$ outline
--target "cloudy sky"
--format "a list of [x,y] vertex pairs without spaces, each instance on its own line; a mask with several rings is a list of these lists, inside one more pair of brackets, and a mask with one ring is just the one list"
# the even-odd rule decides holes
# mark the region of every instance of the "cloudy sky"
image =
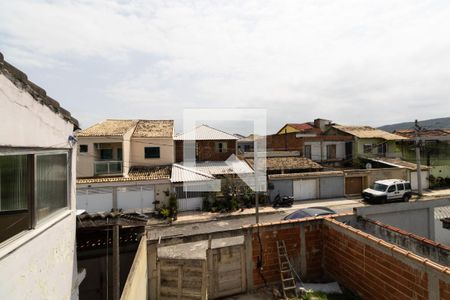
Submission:
[[257,0],[197,1],[155,0],[127,1],[123,0],[43,1],[0,0],[0,50],[8,61],[27,73],[30,79],[45,88],[48,94],[62,103],[86,127],[105,118],[175,119],[180,125],[183,108],[267,108],[269,131],[274,131],[287,122],[305,122],[318,117],[327,118],[343,124],[365,124],[376,126],[397,122],[450,116],[450,1],[380,0],[331,1],[326,0],[280,1]]

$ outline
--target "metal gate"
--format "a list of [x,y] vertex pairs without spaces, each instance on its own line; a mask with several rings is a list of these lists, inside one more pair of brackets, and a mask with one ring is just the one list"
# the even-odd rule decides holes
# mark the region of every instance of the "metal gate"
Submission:
[[363,177],[346,177],[345,180],[345,194],[348,195],[361,194],[361,193],[363,189]]

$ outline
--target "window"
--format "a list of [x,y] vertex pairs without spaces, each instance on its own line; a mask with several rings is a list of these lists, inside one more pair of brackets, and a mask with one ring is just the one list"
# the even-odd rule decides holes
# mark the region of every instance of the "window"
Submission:
[[117,151],[117,160],[121,160],[120,161],[123,159],[123,155],[122,148],[118,148]]
[[68,207],[68,152],[46,152],[41,153],[14,155],[0,155],[0,243],[23,231],[33,228],[43,219],[64,208]]
[[311,159],[312,155],[311,157],[311,145],[305,145],[304,148],[304,157]]
[[397,184],[397,190],[402,191],[404,190],[404,184],[400,183],[401,184]]
[[327,145],[326,147],[327,155],[327,159],[329,160],[336,159],[336,145]]
[[396,190],[396,189],[395,185],[391,185],[391,187],[390,185],[387,191],[388,192],[395,192]]
[[112,160],[113,154],[113,153],[112,149],[100,149],[100,159],[103,160]]
[[384,155],[387,151],[386,150],[386,143],[381,143],[383,144],[379,144],[377,148],[378,154]]
[[363,147],[363,152],[366,153],[371,153],[372,151],[372,145],[370,144],[364,144]]
[[79,153],[87,153],[88,151],[88,145],[80,145],[79,151],[81,152]]
[[158,147],[145,147],[144,149],[145,153],[144,154],[146,159],[156,158],[160,158],[160,148]]
[[215,147],[216,152],[220,153],[224,153],[227,152],[227,143],[225,142],[216,142]]
[[411,185],[408,181],[408,183],[405,183],[405,188],[406,190],[410,190],[411,189]]

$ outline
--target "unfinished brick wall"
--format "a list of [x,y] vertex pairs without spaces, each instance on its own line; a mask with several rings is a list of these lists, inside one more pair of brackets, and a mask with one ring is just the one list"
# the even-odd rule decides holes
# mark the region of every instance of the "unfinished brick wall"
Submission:
[[[228,159],[231,154],[236,154],[236,141],[234,140],[214,141],[216,140],[196,140],[197,147],[196,160],[199,161],[224,161]],[[180,140],[175,140],[175,158],[176,162],[182,162],[184,158],[184,151],[183,153],[184,145],[184,141]],[[223,152],[216,152],[216,142],[221,142],[227,144],[227,151]]]
[[445,281],[440,280],[439,283],[440,299],[442,300],[446,300],[450,299],[450,284],[448,283],[443,282]]
[[323,230],[324,234],[324,266],[325,272],[351,290],[359,294],[365,299],[428,299],[428,285],[427,274],[424,270],[420,270],[413,268],[394,257],[386,254],[352,237],[346,233],[342,233],[328,226],[324,226]]
[[[263,267],[261,274],[257,266],[258,258],[260,255],[260,245],[258,237],[257,228],[253,228],[252,242],[253,274],[253,282],[254,286],[260,286],[265,283],[261,275],[262,274],[268,283],[275,283],[280,281],[279,263],[277,254],[276,241],[284,240],[290,260],[296,270],[302,277],[310,279],[319,279],[322,275],[322,270],[321,266],[322,254],[321,224],[320,221],[289,223],[270,225],[260,227],[260,235],[262,247],[262,257]],[[302,258],[302,248],[306,250]],[[304,233],[304,240],[301,238]]]

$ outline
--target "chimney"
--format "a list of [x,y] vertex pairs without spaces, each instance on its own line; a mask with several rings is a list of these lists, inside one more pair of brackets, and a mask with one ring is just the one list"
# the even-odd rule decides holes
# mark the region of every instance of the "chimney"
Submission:
[[322,119],[319,118],[314,120],[314,125],[316,128],[320,128],[322,132],[325,131],[332,122],[331,120],[323,119]]

